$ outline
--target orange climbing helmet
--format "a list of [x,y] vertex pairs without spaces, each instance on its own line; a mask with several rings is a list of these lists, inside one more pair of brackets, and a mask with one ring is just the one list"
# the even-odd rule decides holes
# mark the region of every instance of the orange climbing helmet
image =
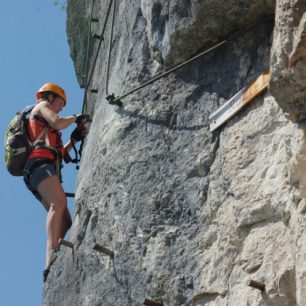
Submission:
[[59,86],[57,84],[53,83],[46,83],[38,90],[36,94],[36,98],[39,99],[41,98],[41,94],[45,92],[52,92],[61,97],[65,102],[66,105],[66,100],[67,100],[65,91]]

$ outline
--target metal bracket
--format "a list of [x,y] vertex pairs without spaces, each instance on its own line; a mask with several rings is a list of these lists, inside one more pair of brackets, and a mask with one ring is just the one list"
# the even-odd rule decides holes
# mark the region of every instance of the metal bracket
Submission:
[[99,35],[95,33],[95,35],[94,33],[92,37],[95,39],[104,41],[104,36],[100,35]]
[[150,300],[149,299],[145,299],[144,304],[146,306],[163,306],[163,304],[162,303],[158,303]]
[[114,252],[107,248],[98,244],[95,244],[93,248],[95,250],[99,252],[109,256],[112,260],[114,257]]
[[60,238],[59,241],[60,245],[66,246],[67,247],[73,249],[73,245],[74,246],[72,242],[64,240],[65,239]]
[[247,285],[256,289],[263,291],[265,290],[265,284],[261,283],[257,281],[255,281],[251,279],[247,281]]
[[111,105],[116,105],[120,107],[124,105],[123,104],[120,100],[115,97],[114,93],[112,94],[107,96],[106,99],[109,103]]

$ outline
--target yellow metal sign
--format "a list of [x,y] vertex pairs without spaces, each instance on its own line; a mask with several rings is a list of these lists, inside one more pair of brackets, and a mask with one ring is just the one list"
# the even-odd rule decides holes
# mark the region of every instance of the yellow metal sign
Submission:
[[210,130],[211,132],[215,130],[236,114],[240,110],[244,107],[265,90],[268,88],[269,79],[270,75],[268,71],[262,74],[255,80],[242,89],[230,99],[209,117]]

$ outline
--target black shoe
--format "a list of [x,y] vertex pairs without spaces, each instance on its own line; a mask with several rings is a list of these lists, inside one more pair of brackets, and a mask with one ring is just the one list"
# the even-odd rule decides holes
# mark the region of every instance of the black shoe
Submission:
[[47,268],[43,271],[43,281],[46,282],[48,275],[50,271],[50,268],[49,267]]
[[53,248],[55,249],[51,249],[50,254],[50,261],[48,265],[44,271],[43,272],[43,278],[44,282],[46,281],[52,265],[53,265],[56,260],[58,256],[58,253],[60,249],[58,248]]

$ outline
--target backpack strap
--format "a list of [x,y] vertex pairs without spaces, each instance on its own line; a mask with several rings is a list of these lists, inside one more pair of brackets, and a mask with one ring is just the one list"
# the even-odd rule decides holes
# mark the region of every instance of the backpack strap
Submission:
[[29,119],[33,119],[38,121],[44,124],[49,127],[50,127],[49,123],[43,118],[37,115],[31,113],[28,117]]
[[22,113],[26,115],[31,112],[36,105],[36,104],[28,106],[19,113]]
[[[51,146],[50,145],[50,141],[48,135],[48,127],[45,127],[39,134],[36,139],[32,142],[32,148],[35,149],[47,149],[51,151],[57,159],[58,153],[57,149]],[[45,139],[43,140],[41,139],[44,135]]]
[[[38,145],[39,147],[39,142],[43,142],[45,145],[50,146],[50,141],[48,135],[48,129],[46,126],[39,134],[36,139],[32,142],[33,147],[36,148]],[[44,136],[45,136],[45,140],[40,139]]]
[[16,157],[17,155],[25,153],[27,150],[27,148],[25,147],[20,147],[22,148],[17,148],[13,149],[13,152]]
[[31,112],[35,105],[28,108],[25,112],[24,110],[25,115],[29,114],[28,119],[33,119],[38,121],[44,124],[45,126],[34,141],[32,142],[31,143],[31,147],[34,149],[41,149],[39,148],[49,149],[57,158],[58,153],[56,149],[50,146],[50,142],[48,134],[48,129],[51,128],[51,127],[47,121],[43,118],[37,115],[31,113]]

